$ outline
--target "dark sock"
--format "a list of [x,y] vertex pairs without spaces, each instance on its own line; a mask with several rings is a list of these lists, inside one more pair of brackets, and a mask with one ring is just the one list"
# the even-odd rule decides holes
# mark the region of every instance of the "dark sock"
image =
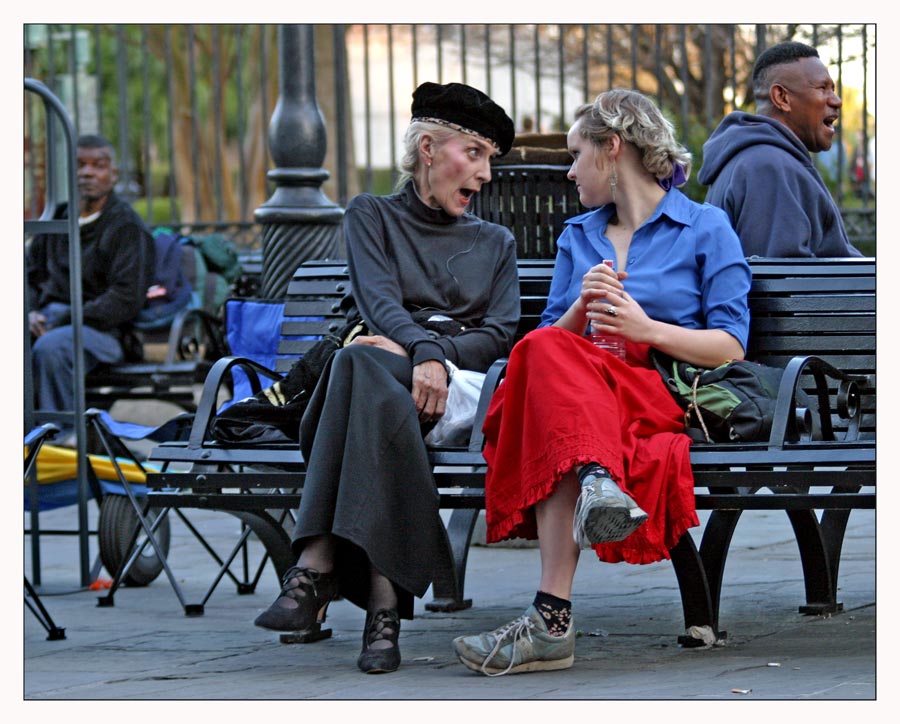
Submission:
[[599,478],[612,478],[608,470],[599,464],[591,462],[584,465],[581,469],[578,474],[579,483],[583,486],[589,476]]
[[564,636],[568,630],[571,620],[571,602],[542,591],[537,591],[533,604],[543,619],[551,636]]

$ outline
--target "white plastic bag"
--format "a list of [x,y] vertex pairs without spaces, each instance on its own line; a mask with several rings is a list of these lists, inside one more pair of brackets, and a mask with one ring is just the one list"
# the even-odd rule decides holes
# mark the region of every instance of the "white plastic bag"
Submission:
[[468,442],[486,373],[459,369],[449,360],[447,364],[451,371],[451,380],[449,386],[445,413],[425,438],[427,444],[445,447],[465,446]]

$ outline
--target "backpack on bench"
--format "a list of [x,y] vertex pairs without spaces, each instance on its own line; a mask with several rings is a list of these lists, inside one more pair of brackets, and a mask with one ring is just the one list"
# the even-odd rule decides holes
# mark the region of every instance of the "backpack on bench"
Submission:
[[[783,370],[747,360],[733,360],[713,369],[702,368],[673,358],[651,348],[651,359],[673,397],[685,411],[685,432],[696,442],[751,442],[768,440],[771,431]],[[808,409],[812,401],[804,392],[798,391],[798,401]]]

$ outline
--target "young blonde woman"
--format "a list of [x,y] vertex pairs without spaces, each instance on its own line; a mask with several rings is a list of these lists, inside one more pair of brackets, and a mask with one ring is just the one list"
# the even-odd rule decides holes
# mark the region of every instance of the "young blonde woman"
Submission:
[[[651,101],[636,91],[614,89],[577,110],[566,142],[573,161],[568,175],[578,189],[581,202],[593,210],[570,220],[558,241],[558,253],[548,301],[540,326],[516,345],[511,354],[506,377],[493,398],[484,427],[487,459],[486,506],[488,543],[512,537],[539,538],[541,569],[536,598],[521,617],[489,633],[456,638],[453,646],[461,663],[487,675],[568,668],[574,663],[575,633],[570,598],[581,547],[592,546],[601,562],[649,563],[670,557],[668,551],[688,528],[697,525],[687,437],[683,432],[683,414],[648,361],[651,346],[676,358],[711,367],[744,356],[749,326],[747,296],[752,278],[738,239],[721,209],[692,202],[677,189],[690,173],[690,155],[674,139],[673,128]],[[625,361],[591,343],[589,331],[625,340]]]

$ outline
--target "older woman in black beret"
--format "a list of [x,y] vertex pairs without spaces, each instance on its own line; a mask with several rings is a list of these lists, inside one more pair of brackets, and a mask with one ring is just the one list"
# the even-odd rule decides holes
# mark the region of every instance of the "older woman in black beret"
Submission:
[[[370,333],[338,351],[329,361],[301,422],[301,448],[308,468],[292,540],[298,563],[285,574],[280,595],[255,621],[257,626],[280,631],[304,630],[323,620],[328,603],[340,595],[367,612],[358,667],[368,673],[395,671],[401,662],[398,641],[401,618],[412,619],[414,596],[422,597],[429,586],[442,532],[436,491],[422,435],[444,414],[448,392],[448,361],[462,369],[486,371],[494,360],[509,353],[520,314],[514,238],[508,229],[482,220],[466,211],[471,198],[491,179],[490,159],[510,150],[515,128],[504,110],[479,90],[466,85],[425,83],[415,89],[397,193],[388,196],[358,195],[348,204],[343,224],[354,299]],[[432,316],[456,321],[444,334],[427,329],[422,322]]]

